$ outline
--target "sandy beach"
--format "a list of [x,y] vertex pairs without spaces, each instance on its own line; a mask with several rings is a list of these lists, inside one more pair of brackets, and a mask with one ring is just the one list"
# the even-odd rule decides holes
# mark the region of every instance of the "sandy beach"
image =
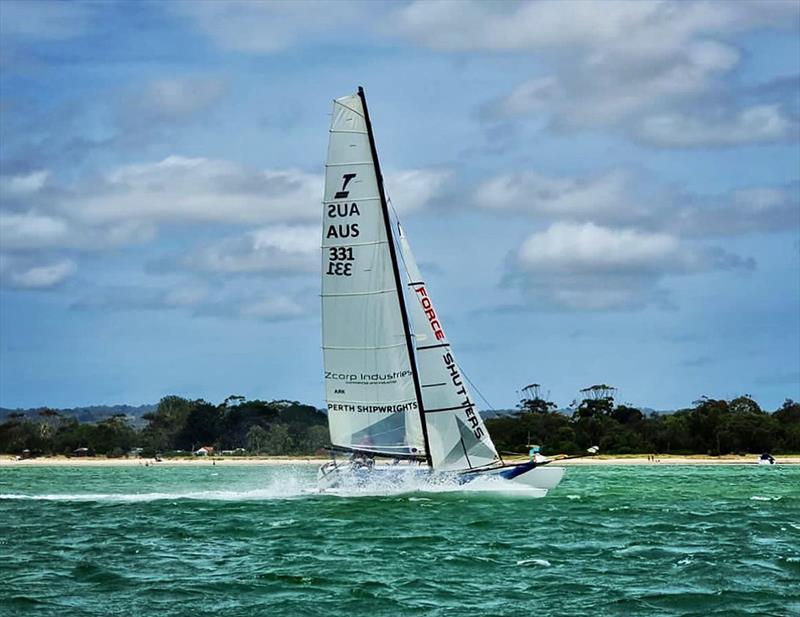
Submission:
[[[93,467],[104,466],[144,466],[148,465],[167,466],[281,466],[318,465],[329,458],[323,456],[295,457],[186,457],[164,458],[157,462],[153,459],[137,458],[107,458],[102,456],[74,458],[62,456],[47,456],[17,461],[15,455],[0,455],[0,467],[51,466]],[[730,455],[717,457],[698,455],[685,456],[671,455],[657,456],[653,459],[645,455],[618,455],[598,456],[557,461],[560,465],[750,465],[757,464],[757,454],[743,455]],[[800,465],[800,455],[775,455],[776,461],[780,464]],[[528,459],[521,457],[506,457],[505,462],[510,463],[522,462]]]

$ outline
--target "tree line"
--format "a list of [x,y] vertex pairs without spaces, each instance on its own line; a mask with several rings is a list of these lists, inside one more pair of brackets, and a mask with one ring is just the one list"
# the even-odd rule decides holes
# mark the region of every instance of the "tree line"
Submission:
[[[583,398],[566,415],[543,396],[537,383],[526,388],[516,412],[485,421],[499,451],[524,453],[531,444],[541,445],[545,454],[581,453],[595,444],[606,454],[660,453],[669,454],[800,453],[800,404],[789,399],[775,412],[767,413],[747,394],[728,401],[703,397],[691,407],[668,414],[646,413],[635,407],[615,402],[616,389],[600,383],[580,391]],[[295,455],[316,453],[330,443],[326,413],[295,401],[260,401],[232,395],[217,406],[202,399],[193,400],[175,396],[164,397],[154,411],[144,414],[145,426],[137,430],[126,415],[118,414],[97,422],[85,423],[54,410],[42,409],[33,417],[11,412],[0,426],[0,452],[11,453],[71,454],[80,447],[109,456],[122,456],[139,447],[143,456],[193,451],[202,446],[212,446],[217,450],[245,450],[248,454]]]
[[248,400],[240,396],[231,396],[217,406],[201,399],[192,400],[176,396],[163,397],[155,410],[142,416],[147,425],[139,431],[133,427],[128,417],[118,414],[95,423],[81,423],[77,419],[49,409],[42,409],[34,419],[19,413],[12,413],[0,427],[0,452],[19,454],[26,450],[43,454],[72,454],[76,449],[85,448],[98,454],[122,456],[139,447],[143,456],[194,451],[203,446],[212,446],[217,450],[244,450],[252,454],[287,455],[312,453],[330,443],[326,415],[316,408],[293,401],[274,401]]
[[532,444],[540,445],[547,454],[580,453],[594,445],[600,445],[601,452],[613,454],[661,453],[666,454],[704,454],[713,455],[772,452],[800,453],[800,404],[788,399],[773,413],[765,412],[748,394],[729,400],[702,397],[690,407],[669,414],[645,413],[636,407],[615,403],[615,388],[600,383],[580,391],[584,399],[573,405],[571,415],[556,411],[556,404],[544,399],[537,384],[527,387],[529,396],[522,397],[516,414],[487,420],[486,424],[498,449],[510,452],[523,452]]

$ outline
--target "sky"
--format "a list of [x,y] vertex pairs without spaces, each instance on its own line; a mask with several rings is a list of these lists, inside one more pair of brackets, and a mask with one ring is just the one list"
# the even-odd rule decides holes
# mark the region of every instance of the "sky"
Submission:
[[238,1],[106,2],[1,0],[0,5],[0,407],[152,403],[169,394],[220,402],[230,394],[324,405],[319,295],[323,175],[332,100],[365,87],[388,194],[396,207],[463,370],[492,408],[514,407],[521,387],[536,381],[556,404],[567,406],[583,387],[603,382],[618,387],[618,401],[658,409],[684,408],[703,395],[723,399],[749,393],[769,411],[800,395],[800,6],[797,1],[477,2]]

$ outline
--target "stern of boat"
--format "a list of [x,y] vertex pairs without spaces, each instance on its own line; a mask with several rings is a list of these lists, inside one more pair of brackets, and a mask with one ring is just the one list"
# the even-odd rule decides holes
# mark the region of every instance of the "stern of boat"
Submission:
[[500,473],[503,478],[515,484],[523,487],[540,489],[548,491],[556,487],[564,477],[566,469],[562,467],[556,467],[548,465],[543,465],[539,466],[529,463],[523,464],[507,469]]

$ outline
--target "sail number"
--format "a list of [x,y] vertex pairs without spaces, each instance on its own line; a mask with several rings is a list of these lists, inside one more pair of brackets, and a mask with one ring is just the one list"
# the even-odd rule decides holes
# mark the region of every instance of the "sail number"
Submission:
[[[338,203],[329,203],[327,207],[327,219],[337,219],[328,223],[325,235],[326,240],[334,239],[353,238],[359,237],[360,233],[358,222],[349,222],[354,219],[358,221],[361,214],[357,202],[342,202]],[[329,254],[326,274],[336,276],[352,276],[353,272],[354,252],[352,247],[342,246],[328,247]],[[344,173],[342,177],[341,189],[335,193],[334,200],[348,199],[350,193],[348,186],[356,177],[357,173]]]
[[340,276],[352,276],[353,247],[329,247],[329,258],[328,269],[326,274]]

